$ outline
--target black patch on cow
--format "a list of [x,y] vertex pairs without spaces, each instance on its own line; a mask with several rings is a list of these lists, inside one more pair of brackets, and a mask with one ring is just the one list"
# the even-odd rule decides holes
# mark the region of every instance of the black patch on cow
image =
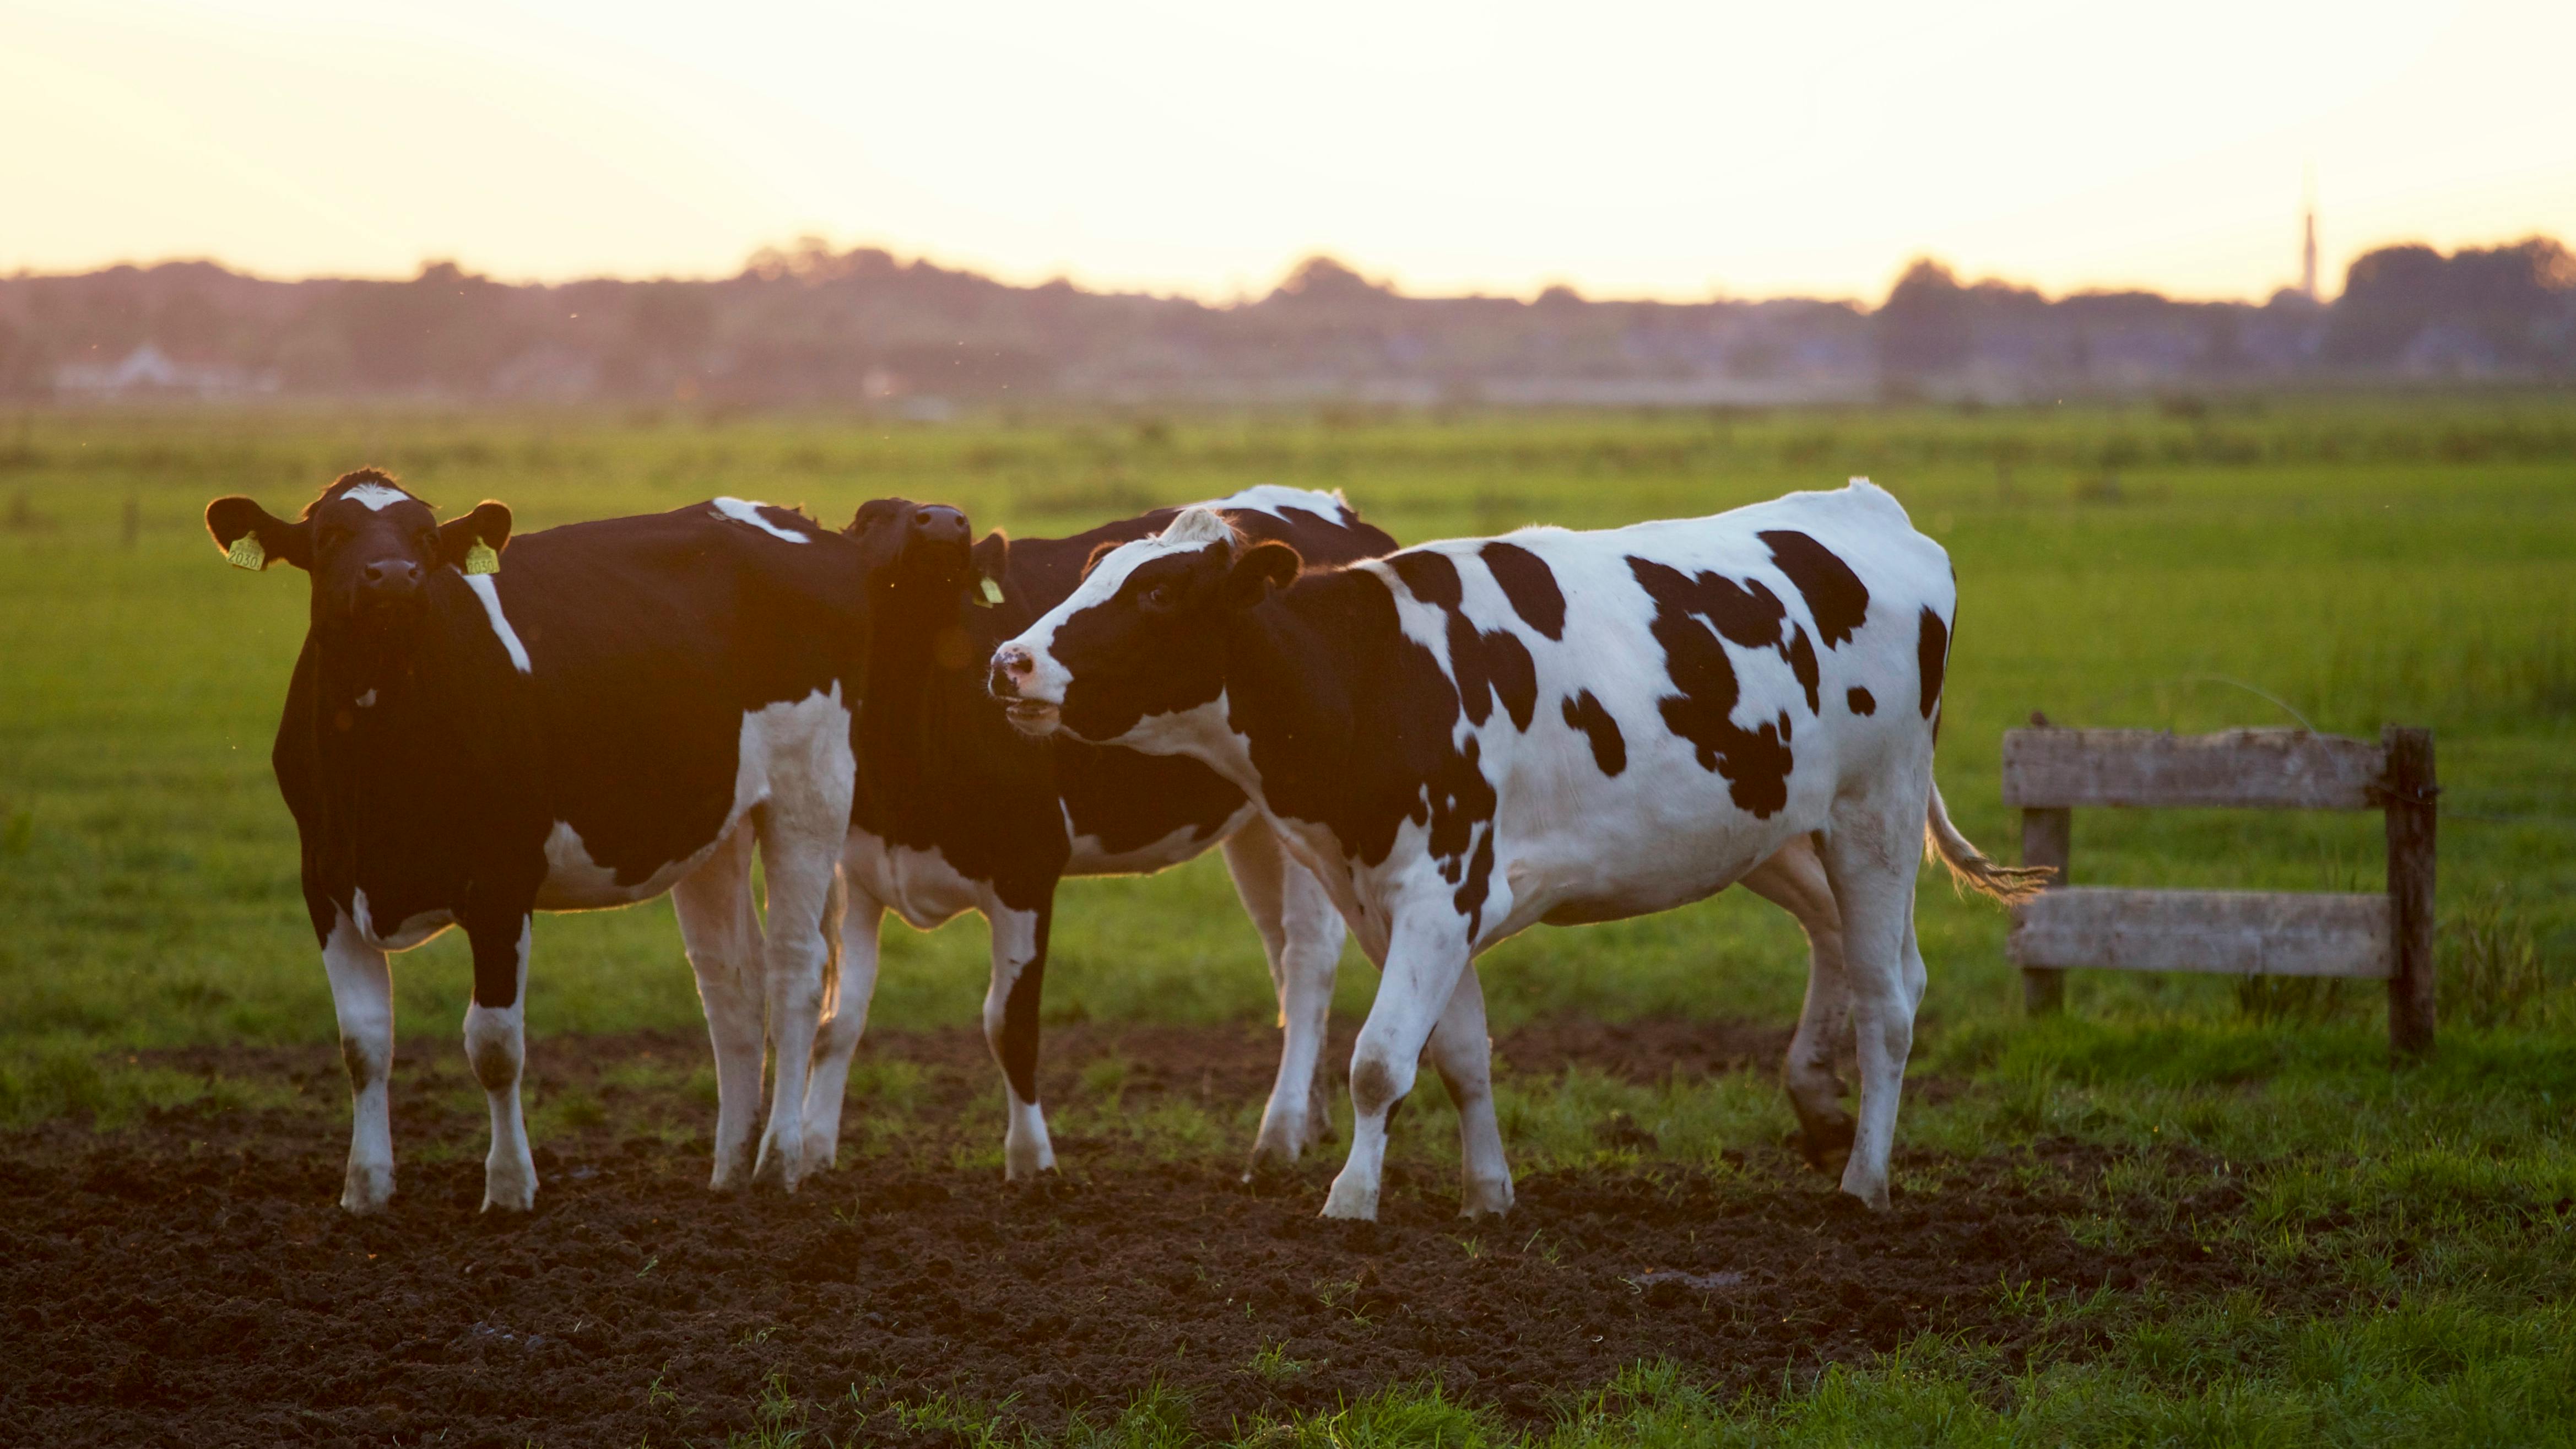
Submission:
[[1532,552],[1509,542],[1486,542],[1478,554],[1519,616],[1550,641],[1562,640],[1567,601],[1547,564]]
[[1922,716],[1928,720],[1933,717],[1943,684],[1949,638],[1949,631],[1942,619],[1931,607],[1925,606],[1920,612],[1917,650],[1921,689],[1919,705]]
[[1510,631],[1481,631],[1463,611],[1463,586],[1455,564],[1444,552],[1424,551],[1398,554],[1388,561],[1416,599],[1444,611],[1450,658],[1459,698],[1471,723],[1482,726],[1491,715],[1494,701],[1499,700],[1519,731],[1527,732],[1534,716],[1537,694],[1535,665],[1526,645]]
[[1810,714],[1820,713],[1819,669],[1815,651],[1803,626],[1792,625],[1791,637],[1783,647],[1783,652],[1804,692]]
[[1848,641],[1866,619],[1869,593],[1859,577],[1842,559],[1805,533],[1793,530],[1772,530],[1757,535],[1768,547],[1774,560],[1806,601],[1824,642],[1830,649]]
[[1562,712],[1566,723],[1587,736],[1597,766],[1605,777],[1617,777],[1626,767],[1626,750],[1623,736],[1616,721],[1588,689],[1562,700]]
[[1747,732],[1729,719],[1739,701],[1741,689],[1720,637],[1744,647],[1778,646],[1784,607],[1758,580],[1746,587],[1711,572],[1690,576],[1666,565],[1630,557],[1631,572],[1657,606],[1650,632],[1665,652],[1667,674],[1677,691],[1658,702],[1668,730],[1693,743],[1700,767],[1725,775],[1735,804],[1762,819],[1786,806],[1787,778],[1795,764],[1786,738],[1787,717]]
[[1873,715],[1876,707],[1875,699],[1869,690],[1864,687],[1854,686],[1847,691],[1846,702],[1852,713],[1863,716]]

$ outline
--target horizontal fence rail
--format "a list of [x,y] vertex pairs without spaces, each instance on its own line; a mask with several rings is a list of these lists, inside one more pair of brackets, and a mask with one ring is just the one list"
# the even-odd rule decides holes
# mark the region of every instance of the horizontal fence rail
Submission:
[[2015,914],[2006,954],[2017,967],[2087,968],[2382,979],[2394,972],[2391,902],[2385,895],[2143,890],[2075,887],[2046,890]]
[[2004,737],[2003,798],[2013,808],[2136,807],[2223,807],[2343,810],[2378,809],[2377,792],[2386,770],[2387,749],[2381,744],[2290,729],[2246,729],[2199,736],[2176,736],[2159,731],[2098,729],[2009,730]]

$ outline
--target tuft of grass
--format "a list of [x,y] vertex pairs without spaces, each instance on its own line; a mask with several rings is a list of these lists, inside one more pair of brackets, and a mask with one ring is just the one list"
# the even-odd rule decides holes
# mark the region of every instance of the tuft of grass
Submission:
[[2440,923],[2438,942],[2440,1008],[2449,1017],[2485,1028],[2518,1022],[2549,986],[2535,932],[2499,886],[2477,896]]

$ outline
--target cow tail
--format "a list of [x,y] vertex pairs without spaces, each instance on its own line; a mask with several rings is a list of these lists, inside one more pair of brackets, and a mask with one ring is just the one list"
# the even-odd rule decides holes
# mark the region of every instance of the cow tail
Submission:
[[1947,868],[1957,889],[1974,891],[2005,903],[2019,902],[2041,892],[2056,872],[2049,866],[2004,866],[1983,853],[1958,830],[1949,818],[1936,781],[1929,794],[1926,824],[1926,855]]

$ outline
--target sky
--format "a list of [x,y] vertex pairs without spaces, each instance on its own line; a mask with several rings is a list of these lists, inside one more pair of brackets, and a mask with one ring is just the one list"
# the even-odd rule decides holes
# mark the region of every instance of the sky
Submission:
[[1415,294],[1529,294],[1561,282],[1594,297],[1878,297],[1915,256],[2057,292],[2143,285],[2184,297],[2261,297],[2296,280],[2302,199],[2316,197],[2326,291],[2359,252],[2397,240],[2486,245],[2544,231],[2576,242],[2576,4],[2459,0],[2164,0],[2155,6],[1845,0],[1837,5],[1193,0],[952,0],[897,5],[631,0],[0,0],[0,272],[207,256],[264,275],[410,276],[433,258],[508,279],[733,275],[754,249],[809,234],[1027,281],[1227,299],[1266,292],[1299,257],[1325,251]]

